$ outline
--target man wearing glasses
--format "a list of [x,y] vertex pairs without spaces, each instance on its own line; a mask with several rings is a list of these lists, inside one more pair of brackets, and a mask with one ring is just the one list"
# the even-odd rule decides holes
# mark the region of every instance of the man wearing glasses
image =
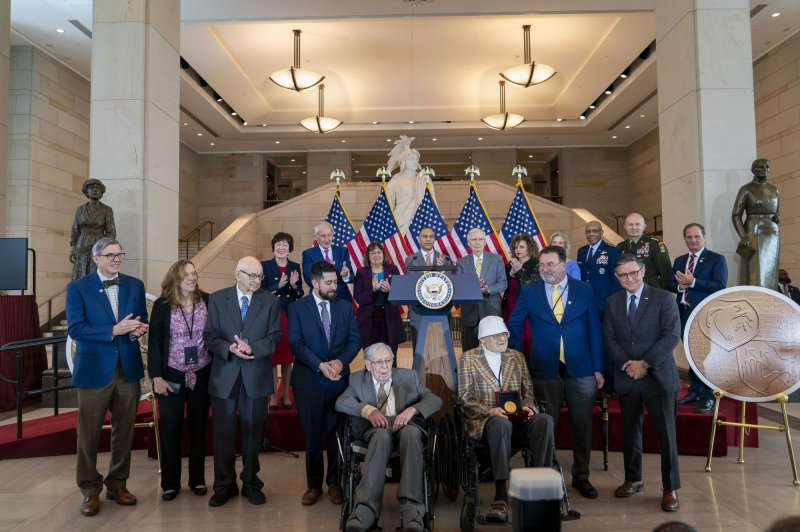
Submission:
[[424,530],[424,497],[423,493],[424,441],[427,436],[426,419],[441,408],[442,400],[421,383],[416,371],[392,367],[394,357],[390,347],[382,342],[366,347],[364,355],[366,369],[350,375],[348,387],[336,401],[336,411],[350,415],[350,431],[354,437],[368,442],[365,463],[365,471],[356,491],[353,510],[346,524],[346,532],[365,532],[375,524],[380,516],[388,461],[394,448],[398,447],[402,469],[397,491],[403,531],[420,531]]
[[677,491],[680,487],[676,433],[677,394],[680,384],[673,351],[680,338],[680,320],[674,297],[670,292],[645,284],[645,265],[639,257],[628,254],[620,257],[615,264],[615,273],[624,290],[611,295],[606,302],[603,325],[605,346],[616,368],[615,388],[619,398],[623,422],[623,446],[625,482],[615,490],[615,497],[629,497],[643,489],[642,472],[642,437],[643,405],[647,410],[651,425],[657,434],[661,456],[661,471],[663,492],[661,506],[663,511],[677,511],[679,507]]
[[349,257],[349,253],[346,247],[334,245],[334,228],[328,221],[321,221],[314,227],[314,236],[318,245],[307,249],[302,252],[302,272],[304,280],[309,287],[313,288],[311,268],[314,263],[324,261],[334,266],[334,270],[337,275],[337,297],[344,301],[350,301],[351,297],[350,291],[347,285],[354,281],[355,274]]
[[[518,351],[508,348],[509,332],[500,316],[488,316],[481,320],[478,327],[479,347],[464,353],[458,361],[458,396],[462,404],[469,437],[484,442],[488,445],[495,485],[495,494],[491,509],[486,516],[487,521],[505,523],[508,516],[508,495],[506,483],[509,477],[509,463],[513,441],[530,448],[533,467],[553,467],[553,437],[554,425],[551,416],[538,411],[532,382],[524,356]],[[498,405],[499,393],[516,392],[520,405],[513,400]],[[510,421],[509,414],[523,414],[524,420]]]
[[510,319],[511,347],[518,348],[521,344],[522,334],[526,319],[530,324],[533,340],[529,357],[529,365],[536,395],[547,402],[547,410],[557,427],[562,402],[566,399],[572,432],[573,448],[572,485],[584,497],[597,499],[598,493],[589,480],[593,413],[597,391],[604,385],[602,328],[592,289],[588,284],[568,276],[566,272],[566,253],[561,246],[546,246],[540,253],[538,266],[541,280],[524,286]]
[[[100,510],[99,496],[105,483],[106,498],[122,505],[135,505],[137,498],[127,490],[126,483],[129,476],[134,422],[141,392],[140,381],[144,375],[138,338],[148,330],[144,286],[141,280],[119,273],[125,255],[119,242],[111,237],[97,240],[92,249],[92,259],[98,270],[67,284],[66,311],[69,335],[76,343],[75,361],[72,382],[78,393],[79,405],[77,427],[77,483],[84,497],[80,510],[84,516],[95,516]],[[106,414],[109,409],[111,413],[112,435],[111,461],[106,479],[97,471],[96,463],[99,441]]]
[[239,260],[234,273],[235,285],[216,292],[209,297],[208,316],[203,335],[205,344],[213,355],[212,367],[208,388],[211,399],[214,451],[214,493],[209,500],[209,506],[216,507],[224,505],[229,499],[239,494],[235,471],[237,410],[239,414],[242,437],[242,493],[251,504],[258,505],[267,502],[262,490],[264,485],[257,475],[260,468],[258,455],[267,414],[267,398],[274,390],[270,357],[281,339],[280,306],[278,298],[270,293],[260,289],[263,273],[261,263],[254,257],[248,256]]

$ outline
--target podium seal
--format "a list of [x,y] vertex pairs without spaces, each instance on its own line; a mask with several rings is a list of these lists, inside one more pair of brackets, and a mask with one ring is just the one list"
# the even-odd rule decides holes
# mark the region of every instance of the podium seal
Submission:
[[454,289],[452,281],[448,276],[441,272],[431,271],[420,276],[416,284],[415,289],[416,298],[420,305],[429,309],[436,310],[440,309],[448,305],[452,299],[454,294]]
[[780,394],[788,395],[800,387],[800,307],[780,292],[758,286],[740,286],[722,290],[702,301],[688,319],[684,335],[684,345],[689,364],[701,379],[713,389],[720,389],[728,396],[741,401],[763,402],[773,400]]

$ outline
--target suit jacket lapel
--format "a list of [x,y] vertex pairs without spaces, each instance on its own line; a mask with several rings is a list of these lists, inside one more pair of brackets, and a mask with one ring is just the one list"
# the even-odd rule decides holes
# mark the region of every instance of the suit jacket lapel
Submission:
[[[91,277],[91,293],[95,294],[100,304],[107,312],[113,323],[118,321],[114,316],[113,310],[110,303],[108,296],[96,271],[89,274],[93,277]],[[121,312],[121,306],[118,302],[118,312]],[[120,293],[122,287],[120,285]]]
[[638,325],[642,318],[642,316],[649,306],[650,302],[651,291],[649,285],[645,284],[642,291],[641,296],[641,300],[637,302],[637,306],[636,313],[633,326],[631,331],[632,333],[637,329]]
[[230,315],[232,322],[238,329],[240,333],[243,332],[243,324],[241,318],[241,311],[237,297],[237,289],[235,285],[229,289],[227,297],[226,296],[227,302],[226,306]]
[[[501,389],[496,376],[494,374],[488,364],[488,362],[481,349],[481,355],[479,361],[478,371],[481,375],[485,383],[486,382],[491,382],[493,389],[498,391]],[[504,360],[501,355],[501,372],[500,370],[501,380],[505,380],[504,370],[505,370],[503,362]]]
[[246,314],[244,323],[242,325],[242,330],[244,334],[255,321],[257,316],[263,305],[263,293],[259,291],[255,291],[251,296],[247,314]]
[[404,383],[398,376],[397,372],[393,372],[392,378],[393,380],[393,384],[392,388],[395,394],[395,413],[398,414],[404,410],[407,403],[407,391]]
[[[324,327],[322,323],[318,307],[317,306],[316,301],[312,292],[308,297],[308,307],[313,319],[317,326],[323,338],[325,334]],[[333,336],[334,327],[333,324],[333,318],[332,305],[328,305],[329,309],[329,313],[331,320],[331,336]]]

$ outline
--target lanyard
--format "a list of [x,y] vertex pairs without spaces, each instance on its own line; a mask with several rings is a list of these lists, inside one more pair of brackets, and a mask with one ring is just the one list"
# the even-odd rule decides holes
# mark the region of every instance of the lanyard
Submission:
[[192,340],[195,315],[195,306],[193,303],[191,314],[191,326],[183,311],[183,306],[180,307],[181,315],[188,328],[189,338],[190,342]]

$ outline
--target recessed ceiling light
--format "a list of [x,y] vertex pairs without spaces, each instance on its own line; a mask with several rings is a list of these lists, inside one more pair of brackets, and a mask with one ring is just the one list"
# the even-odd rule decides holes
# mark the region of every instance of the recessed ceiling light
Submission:
[[302,174],[305,175],[306,173],[306,171],[303,171]]
[[640,114],[640,118],[644,118],[645,116],[645,114]]
[[359,173],[359,170],[355,170],[355,173]]
[[617,135],[613,135],[612,138],[612,139],[616,139],[617,137]]
[[345,143],[348,142],[344,139],[343,138],[341,142],[343,143]]
[[556,121],[558,122],[562,122],[563,120],[563,118],[557,118]]
[[594,103],[590,105],[589,108],[590,109],[595,109],[596,107],[596,106]]
[[386,139],[387,142],[391,142],[391,139]]
[[231,114],[233,116],[237,116],[237,112],[236,111],[232,111]]
[[261,126],[263,127],[267,127],[267,124],[266,123],[262,123]]
[[201,136],[204,134],[200,133],[197,133],[197,136]]
[[291,162],[295,162],[295,159],[291,159]]
[[375,121],[373,121],[372,123],[373,125],[377,125],[381,122]]
[[414,120],[411,120],[407,123],[412,124],[416,123],[415,122]]
[[627,125],[626,124],[625,129],[630,129],[630,125]]
[[581,114],[579,117],[580,120],[584,120],[586,119],[586,115],[585,114]]
[[481,141],[483,140],[483,137],[477,137],[479,138],[476,140]]
[[437,138],[432,138],[432,141],[435,142],[437,141]]
[[183,126],[188,126],[188,123],[187,122],[183,122]]
[[[781,14],[780,12],[776,12],[771,14],[771,17],[775,18],[780,16]],[[57,29],[56,31],[58,31]]]
[[533,158],[533,155],[528,155],[528,158]]
[[214,142],[210,142],[210,145],[213,146],[216,144]]
[[607,96],[608,95],[612,94],[613,90],[611,86],[604,91],[604,92]]
[[275,144],[280,144],[280,142],[281,141],[277,140],[276,139]]
[[[65,30],[61,28],[56,28],[55,30],[56,32],[61,34],[65,33]],[[774,14],[773,16],[775,16]]]
[[247,121],[243,121],[243,126],[247,126],[248,124],[248,122]]

